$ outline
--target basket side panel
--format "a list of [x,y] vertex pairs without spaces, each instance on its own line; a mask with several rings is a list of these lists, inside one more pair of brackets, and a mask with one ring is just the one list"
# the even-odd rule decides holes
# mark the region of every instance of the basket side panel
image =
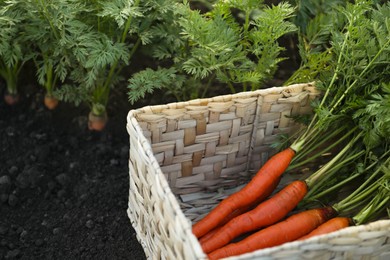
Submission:
[[257,105],[257,109],[253,132],[250,152],[251,152],[248,170],[255,172],[267,161],[269,157],[275,153],[274,145],[279,142],[281,142],[280,135],[291,136],[299,130],[302,126],[296,121],[294,117],[307,115],[312,113],[311,106],[311,100],[318,96],[319,92],[314,92],[315,90],[310,84],[304,85],[302,84],[300,88],[296,89],[295,86],[284,88],[286,89],[273,93],[261,93],[258,99]]
[[297,84],[295,85],[214,97],[214,98],[141,108],[135,117],[142,129],[142,133],[151,145],[153,154],[166,178],[173,193],[180,198],[181,208],[186,216],[193,221],[197,221],[219,201],[227,196],[241,185],[247,183],[256,172],[276,150],[270,145],[276,142],[279,134],[291,135],[301,126],[293,120],[292,116],[303,115],[311,112],[309,101],[319,95],[311,84]]
[[166,181],[164,176],[161,172],[151,150],[150,144],[143,135],[141,129],[134,118],[129,117],[127,127],[130,138],[129,167],[129,194],[128,215],[133,226],[137,234],[137,238],[143,247],[146,255],[150,259],[204,259],[205,257],[196,239],[191,232],[191,224],[181,212],[179,206]]

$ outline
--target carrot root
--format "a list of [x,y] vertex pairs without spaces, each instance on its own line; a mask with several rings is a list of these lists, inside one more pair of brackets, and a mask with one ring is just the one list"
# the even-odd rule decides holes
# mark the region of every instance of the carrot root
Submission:
[[5,103],[11,106],[15,105],[19,102],[20,98],[21,97],[17,94],[15,94],[5,93],[4,98]]
[[44,104],[49,110],[53,110],[57,107],[59,102],[58,99],[50,95],[46,94],[44,98]]
[[341,229],[349,226],[353,224],[353,222],[351,218],[343,217],[336,217],[327,221],[318,227],[308,234],[298,239],[299,240],[303,240],[316,236],[324,234],[328,234],[332,232],[337,231]]
[[[202,244],[206,242],[206,240],[208,240],[219,230],[227,223],[234,218],[239,216],[253,209],[259,205],[263,200],[264,199],[260,198],[250,205],[237,209],[231,213],[222,221],[220,225],[209,232],[205,235],[200,238],[199,241]],[[278,185],[280,181],[280,177],[279,180],[275,182],[270,186],[268,188],[265,196],[267,197],[271,195]]]
[[260,249],[271,247],[295,240],[307,234],[329,219],[336,215],[336,211],[331,207],[312,209],[292,215],[285,220],[277,223],[261,230],[249,236],[240,242],[228,244],[228,245],[218,249],[208,254],[209,259],[219,259],[225,257],[233,256],[254,251]]
[[226,198],[220,203],[207,215],[201,220],[193,225],[193,233],[198,239],[216,227],[230,214],[239,208],[248,206],[258,199],[265,199],[267,188],[280,178],[280,177],[287,168],[295,154],[295,150],[288,148],[271,157],[261,168],[249,183],[242,189]]
[[[248,206],[237,209],[230,214],[222,221],[220,225],[209,232],[200,238],[199,241],[202,244],[206,242],[206,240],[210,239],[211,237],[227,223],[234,218],[251,210],[257,207],[263,200],[264,199],[260,198],[255,201],[255,202]],[[266,192],[265,193],[265,197],[269,197],[273,192],[278,185],[280,181],[280,177],[278,180],[274,182],[271,186],[268,187]]]
[[90,111],[88,118],[88,126],[89,130],[101,131],[105,128],[108,118],[106,113],[103,113],[105,114],[99,116],[95,115],[91,112]]
[[252,210],[238,216],[230,221],[217,231],[216,231],[214,235],[202,243],[201,244],[202,248],[205,253],[209,253],[227,244],[235,238],[243,234],[251,231],[255,231],[259,229],[273,224],[285,217],[290,212],[294,209],[307,193],[308,187],[304,181],[297,180],[290,183],[272,197],[258,205],[257,207]]

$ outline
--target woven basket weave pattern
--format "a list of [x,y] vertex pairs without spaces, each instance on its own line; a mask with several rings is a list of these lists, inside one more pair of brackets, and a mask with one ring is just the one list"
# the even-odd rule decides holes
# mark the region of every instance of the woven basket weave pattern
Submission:
[[[129,163],[130,185],[128,215],[148,258],[155,259],[202,259],[206,258],[191,231],[191,222],[199,219],[222,199],[246,182],[274,152],[270,145],[275,142],[279,133],[294,134],[300,127],[291,117],[311,113],[310,101],[318,97],[319,93],[312,84],[298,84],[290,86],[249,92],[157,106],[146,107],[129,112],[127,128],[130,138],[130,150]],[[260,257],[266,249],[246,255],[240,256],[239,259],[250,259],[254,256]],[[390,238],[380,235],[382,245],[386,246]],[[321,254],[328,249],[310,251],[311,255]],[[271,251],[269,255],[284,255],[284,251]],[[295,251],[295,257],[301,254]],[[290,181],[285,178],[283,183]],[[295,248],[289,250],[301,251]]]

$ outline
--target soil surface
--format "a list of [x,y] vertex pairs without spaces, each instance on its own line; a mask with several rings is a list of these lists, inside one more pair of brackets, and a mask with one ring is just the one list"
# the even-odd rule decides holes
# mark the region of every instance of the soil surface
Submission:
[[130,110],[125,96],[112,101],[108,111],[110,119],[105,130],[100,133],[87,130],[87,120],[88,108],[61,103],[55,111],[49,111],[42,105],[43,94],[27,87],[31,93],[23,93],[20,103],[14,107],[5,105],[1,94],[0,107],[0,260],[5,259],[146,259],[143,250],[137,240],[126,213],[128,194],[128,135],[126,131],[126,114]]

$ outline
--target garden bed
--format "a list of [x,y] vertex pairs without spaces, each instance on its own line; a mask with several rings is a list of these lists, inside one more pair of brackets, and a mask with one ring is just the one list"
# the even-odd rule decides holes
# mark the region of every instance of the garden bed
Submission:
[[145,259],[144,254],[126,215],[128,187],[128,136],[125,128],[126,114],[129,108],[125,96],[117,98],[109,110],[111,117],[106,129],[101,133],[92,132],[87,129],[86,120],[87,108],[79,108],[63,103],[54,111],[50,111],[42,106],[42,93],[33,91],[22,99],[19,105],[12,107],[5,105],[3,100],[0,101],[0,190],[1,195],[0,212],[0,259],[130,259]]

